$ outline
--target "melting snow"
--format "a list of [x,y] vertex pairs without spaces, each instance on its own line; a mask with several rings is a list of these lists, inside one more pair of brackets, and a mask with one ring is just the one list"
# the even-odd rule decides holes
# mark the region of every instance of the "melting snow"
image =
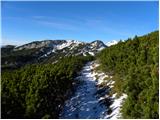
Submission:
[[[109,119],[107,118],[112,119],[117,119],[121,117],[120,108],[122,106],[123,100],[127,98],[127,96],[128,95],[124,94],[118,98],[116,98],[116,94],[118,93],[116,93],[112,95],[113,102],[111,106],[110,106],[112,110],[112,112],[109,116],[107,113],[105,117],[103,118],[105,119]],[[98,73],[99,74],[95,73],[94,74],[94,75],[98,75],[98,84],[102,84],[100,83],[104,82],[104,80],[106,77],[113,78],[113,76],[109,76],[102,72]],[[111,80],[107,83],[107,87],[108,85],[110,89],[111,88],[114,87],[115,81]],[[99,100],[102,100],[106,98],[106,97],[110,97],[108,95],[104,95],[106,96],[100,98]],[[98,67],[100,65],[98,64],[94,64],[94,68]]]
[[87,52],[91,55],[93,56],[96,55],[92,52]]
[[79,118],[82,119],[93,119],[104,118],[105,116],[106,107],[105,106],[100,104],[98,99],[96,97],[95,93],[97,92],[96,83],[91,73],[91,63],[90,63],[86,65],[82,71],[81,81],[83,81],[82,85],[80,85],[75,93],[75,94],[70,100],[66,101],[66,103],[63,111],[61,115],[60,114],[60,118],[75,119]]
[[116,92],[112,97],[114,100],[113,104],[110,106],[112,109],[113,110],[111,114],[106,116],[105,119],[109,119],[108,118],[112,119],[116,119],[121,117],[120,108],[122,105],[123,100],[127,98],[127,96],[128,95],[124,94],[120,97],[116,99],[115,96],[116,98]]
[[[106,77],[112,78],[113,77],[105,74],[106,73],[100,72],[95,71],[95,68],[99,66],[99,64],[91,62],[85,66],[81,72],[81,76],[77,76],[79,77],[75,78],[83,82],[78,86],[77,91],[75,91],[75,93],[70,99],[65,102],[65,105],[63,110],[61,114],[60,113],[60,118],[64,119],[79,119],[77,118],[84,119],[117,119],[121,117],[120,108],[122,104],[123,100],[127,98],[127,96],[128,95],[124,94],[118,98],[116,98],[116,94],[118,93],[113,94],[110,98],[113,99],[113,102],[110,107],[112,109],[112,113],[111,114],[107,114],[107,109],[105,105],[104,104],[100,104],[100,101],[102,101],[110,97],[109,96],[106,92],[103,96],[97,97],[96,94],[98,90],[98,89],[96,86],[102,83]],[[111,80],[106,85],[110,88],[114,87],[114,85],[115,81]],[[96,79],[95,75],[99,77]]]

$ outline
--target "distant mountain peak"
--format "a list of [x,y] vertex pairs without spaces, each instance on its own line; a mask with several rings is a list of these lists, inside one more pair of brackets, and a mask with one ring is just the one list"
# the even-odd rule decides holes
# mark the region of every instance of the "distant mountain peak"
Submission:
[[[40,41],[36,41],[30,42],[30,43],[15,47],[13,46],[7,46],[6,48],[2,48],[2,52],[3,56],[16,56],[19,59],[17,60],[9,61],[7,58],[6,61],[3,61],[3,64],[13,65],[20,66],[24,64],[33,63],[41,63],[39,62],[48,63],[53,63],[63,57],[68,56],[76,56],[80,55],[81,56],[85,56],[89,55],[93,56],[103,49],[107,47],[103,42],[99,40],[95,40],[95,41],[89,43],[77,41],[78,40],[44,40]],[[19,60],[24,59],[21,61]],[[6,54],[7,52],[7,55]]]
[[[12,49],[7,48],[5,51],[7,51],[8,50],[10,54],[21,55],[26,57],[26,59],[31,59],[27,61],[30,62],[36,61],[38,62],[42,61],[49,62],[47,61],[53,62],[57,60],[62,57],[69,56],[76,56],[80,55],[85,56],[89,55],[93,56],[103,49],[107,47],[103,42],[99,40],[95,40],[95,41],[89,43],[77,41],[78,40],[44,40],[40,41],[35,41],[19,46],[15,47],[11,47]],[[3,50],[4,52],[4,49]]]
[[28,49],[41,48],[45,47],[49,47],[55,50],[52,51],[59,50],[66,48],[66,47],[73,48],[81,44],[82,45],[86,46],[86,48],[90,48],[90,50],[92,49],[96,50],[96,49],[98,50],[100,48],[105,48],[106,46],[102,41],[98,40],[96,40],[90,43],[80,42],[76,40],[45,40],[41,41],[34,41],[30,43],[19,46],[14,49],[15,51],[19,50]]

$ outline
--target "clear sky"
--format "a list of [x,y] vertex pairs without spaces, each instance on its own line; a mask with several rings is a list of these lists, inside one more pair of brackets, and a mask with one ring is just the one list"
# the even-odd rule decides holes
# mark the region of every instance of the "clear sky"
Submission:
[[25,43],[37,40],[52,39],[73,39],[81,41],[90,42],[97,39],[106,42],[114,40],[127,39],[128,37],[132,37],[136,35],[143,35],[153,31],[158,30],[158,1],[152,1],[144,2],[146,1],[122,2],[115,1],[111,2],[107,1],[95,2],[88,2],[84,1],[78,2],[57,2],[52,1],[44,2],[46,1],[36,2],[31,1],[25,2],[12,2],[2,1],[2,38],[3,44],[15,44],[19,45]]

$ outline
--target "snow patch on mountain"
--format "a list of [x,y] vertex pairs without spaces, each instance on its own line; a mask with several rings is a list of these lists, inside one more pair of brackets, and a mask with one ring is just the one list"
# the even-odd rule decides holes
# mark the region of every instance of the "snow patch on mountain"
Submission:
[[105,48],[107,48],[103,46],[98,49],[96,50],[100,51],[104,49]]
[[91,55],[93,56],[96,55],[92,52],[87,52]]
[[110,41],[105,44],[108,46],[110,46],[114,45],[118,43],[118,41],[114,40],[112,41]]
[[51,56],[51,58],[56,58],[57,56],[57,59],[62,56],[78,55],[82,55],[85,56],[90,55],[94,56],[97,53],[103,49],[107,47],[102,41],[98,40],[96,40],[90,43],[80,42],[76,40],[45,40],[43,41],[36,41],[20,46],[14,48],[13,51],[24,50],[33,50],[37,51],[34,53],[38,58],[39,60],[43,60],[43,58],[47,58],[47,57]]
[[[66,42],[64,42],[64,43],[57,45],[56,48],[58,50],[60,50],[70,46],[73,45],[72,48],[80,44],[81,42],[78,41],[75,41],[75,40],[66,40]],[[73,44],[74,44],[74,45]]]

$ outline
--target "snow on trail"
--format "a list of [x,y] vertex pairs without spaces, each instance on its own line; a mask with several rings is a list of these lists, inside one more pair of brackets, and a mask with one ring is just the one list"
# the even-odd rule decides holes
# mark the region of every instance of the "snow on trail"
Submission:
[[117,93],[113,94],[112,99],[113,97],[114,101],[112,105],[110,106],[112,109],[113,110],[111,114],[110,115],[106,115],[105,118],[106,119],[111,118],[109,119],[114,119],[121,118],[120,108],[122,104],[124,98],[125,99],[128,97],[126,96],[128,95],[124,94],[118,98],[115,98],[116,94]]
[[78,86],[77,91],[75,91],[75,93],[70,99],[66,101],[62,114],[61,113],[60,118],[66,119],[64,118],[71,119],[79,119],[77,118],[84,119],[93,119],[104,118],[106,113],[106,109],[105,105],[99,103],[99,101],[97,97],[96,98],[96,93],[97,91],[95,78],[92,73],[91,71],[92,67],[92,62],[90,62],[84,67],[81,74],[81,79],[79,80],[83,81],[82,84],[83,85]]
[[[95,69],[100,65],[95,62],[88,62],[90,63],[86,64],[81,72],[81,75],[76,78],[82,82],[79,83],[81,83],[76,89],[76,90],[73,96],[71,96],[71,98],[65,102],[64,108],[60,116],[61,119],[116,119],[121,118],[120,107],[122,106],[123,100],[127,98],[127,95],[123,93],[123,95],[118,98],[116,98],[116,93],[111,96],[110,97],[108,91],[112,89],[113,86],[114,88],[115,81],[113,80],[113,76],[109,75],[106,75],[104,72],[95,70]],[[110,103],[111,101],[112,103],[110,106],[106,107],[105,102],[106,104]],[[107,113],[107,109],[108,110],[110,109],[113,111],[109,114]],[[97,87],[103,85],[104,84],[108,87]],[[105,78],[106,78],[110,79],[106,81]]]

